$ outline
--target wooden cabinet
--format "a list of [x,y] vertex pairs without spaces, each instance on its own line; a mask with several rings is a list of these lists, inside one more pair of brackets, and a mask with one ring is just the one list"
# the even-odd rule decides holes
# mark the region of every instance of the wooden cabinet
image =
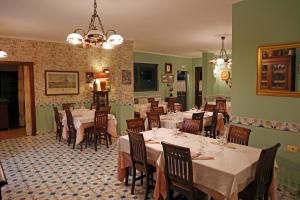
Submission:
[[261,63],[260,76],[260,81],[259,85],[260,89],[272,90],[285,91],[294,91],[295,87],[294,82],[293,67],[293,63],[295,59],[294,56],[279,56],[277,57],[273,57],[263,58]]
[[93,106],[94,104],[96,108],[102,107],[104,106],[108,106],[109,104],[109,91],[93,91]]

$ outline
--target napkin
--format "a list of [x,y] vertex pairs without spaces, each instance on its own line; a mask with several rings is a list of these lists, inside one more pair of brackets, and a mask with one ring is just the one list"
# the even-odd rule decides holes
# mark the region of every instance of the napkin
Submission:
[[215,158],[213,156],[203,155],[201,153],[197,153],[191,152],[192,161],[193,160],[212,160]]
[[145,142],[148,144],[160,144],[161,142],[157,140],[156,140],[151,139]]

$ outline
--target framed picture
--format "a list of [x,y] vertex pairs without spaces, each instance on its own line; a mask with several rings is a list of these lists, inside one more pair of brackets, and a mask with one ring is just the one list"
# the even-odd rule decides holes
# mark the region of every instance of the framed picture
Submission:
[[94,79],[94,73],[92,72],[86,72],[86,83],[92,83]]
[[170,63],[165,63],[165,73],[172,73],[172,64]]
[[161,80],[162,83],[168,83],[168,75],[164,74],[166,75],[162,75]]
[[174,83],[174,75],[168,75],[168,79],[167,77],[168,83]]
[[126,85],[130,85],[131,83],[131,71],[129,70],[122,70],[122,84]]
[[45,74],[45,94],[48,95],[74,95],[79,94],[79,72],[77,71],[47,71],[46,69]]

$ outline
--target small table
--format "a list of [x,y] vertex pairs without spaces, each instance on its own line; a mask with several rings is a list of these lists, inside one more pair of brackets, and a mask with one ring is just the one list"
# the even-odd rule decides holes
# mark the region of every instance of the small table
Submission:
[[[84,138],[84,129],[88,128],[93,127],[94,123],[95,110],[83,109],[77,109],[72,111],[72,117],[73,115],[75,129],[77,130],[76,144],[80,144],[80,142],[82,142]],[[114,115],[110,114],[108,114],[108,133],[113,137],[117,137],[117,131],[116,129],[117,121]],[[64,111],[59,111],[62,117],[63,127],[63,138],[67,140],[68,138],[68,129],[66,116]]]

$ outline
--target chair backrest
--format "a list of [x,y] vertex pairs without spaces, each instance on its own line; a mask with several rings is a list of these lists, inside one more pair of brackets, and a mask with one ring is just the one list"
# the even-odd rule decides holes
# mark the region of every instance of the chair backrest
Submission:
[[96,109],[95,113],[94,122],[94,131],[99,130],[105,132],[107,131],[108,121],[108,112],[106,111],[97,111]]
[[151,102],[151,112],[153,112],[154,108],[157,108],[159,103],[159,101],[155,101]]
[[151,102],[155,101],[155,98],[151,97],[152,98],[148,98],[148,103],[153,103]]
[[153,107],[153,112],[158,113],[161,115],[165,114],[164,109],[164,107],[160,106],[158,107]]
[[165,167],[164,171],[168,188],[170,188],[170,186],[179,185],[185,185],[189,187],[192,187],[193,183],[193,177],[192,162],[190,150],[189,148],[174,145],[163,142],[162,143],[164,155],[164,161]]
[[204,130],[203,129],[203,120],[205,112],[202,112],[198,113],[193,113],[192,118],[192,119],[197,120],[199,120],[200,126],[200,131]]
[[161,124],[160,117],[159,113],[151,112],[147,112],[146,115],[147,113],[148,125],[148,129],[151,130],[152,130],[152,126],[153,127],[161,128]]
[[65,110],[65,111],[67,119],[67,124],[69,131],[74,131],[75,130],[74,121],[71,111],[68,109]]
[[100,111],[108,111],[106,112],[110,113],[111,107],[112,106],[102,106],[97,109]]
[[216,99],[216,108],[219,112],[224,113],[226,112],[226,99]]
[[277,151],[280,146],[280,143],[278,143],[272,147],[265,149],[262,150],[257,164],[255,177],[254,184],[255,191],[253,191],[254,199],[258,199],[259,197],[263,197],[268,191],[273,178],[274,163]]
[[176,98],[169,98],[167,104],[168,102],[167,106],[169,111],[175,111],[175,106],[174,105],[176,102]]
[[210,135],[211,134],[213,138],[216,138],[216,131],[217,125],[218,115],[218,111],[214,110],[216,111],[213,111],[213,113],[211,121],[211,128],[210,133],[211,131]]
[[62,128],[62,122],[60,117],[59,114],[57,107],[53,107],[54,112],[54,116],[56,124],[57,130],[63,129]]
[[200,132],[200,124],[199,120],[188,119],[184,118],[182,125],[182,127],[181,131],[193,134],[199,134]]
[[74,107],[75,105],[75,103],[63,103],[62,106],[63,110],[74,108],[72,109],[76,108]]
[[248,146],[249,137],[251,130],[252,129],[246,129],[248,128],[241,127],[234,125],[230,125],[228,134],[227,139],[228,142],[244,145]]
[[216,105],[212,104],[210,104],[206,103],[204,107],[204,110],[210,112],[212,112],[216,110]]
[[128,132],[130,147],[130,155],[132,162],[133,165],[137,164],[142,165],[145,167],[146,170],[147,166],[147,155],[146,150],[145,143],[144,139],[143,134],[131,132],[130,131]]
[[136,118],[134,119],[130,119],[126,120],[127,125],[127,129],[128,131],[137,133],[145,131],[145,127],[144,120],[143,118]]

